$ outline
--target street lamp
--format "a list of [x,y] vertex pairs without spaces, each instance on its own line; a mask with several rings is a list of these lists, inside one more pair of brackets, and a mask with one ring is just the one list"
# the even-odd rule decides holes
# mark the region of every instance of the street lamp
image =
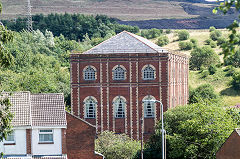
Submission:
[[163,114],[163,105],[161,101],[157,100],[143,100],[143,102],[147,102],[160,103],[161,105],[161,112],[162,126],[162,159],[165,159],[165,143],[164,136],[165,130],[164,129]]

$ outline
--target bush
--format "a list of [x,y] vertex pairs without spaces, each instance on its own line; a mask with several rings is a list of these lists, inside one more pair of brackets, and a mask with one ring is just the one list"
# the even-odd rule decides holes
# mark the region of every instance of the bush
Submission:
[[218,37],[219,39],[222,35],[222,32],[218,30],[217,30],[210,32],[210,38],[214,41],[218,40]]
[[227,65],[231,65],[235,67],[240,67],[240,50],[238,50],[234,53],[236,54],[233,54],[228,57],[224,58],[224,64]]
[[217,39],[217,44],[218,46],[223,44],[226,43],[226,37],[225,39],[222,35],[221,37]]
[[216,73],[217,69],[215,65],[210,65],[208,69],[210,75],[212,75]]
[[179,42],[179,46],[180,50],[191,50],[193,48],[193,44],[190,42]]
[[210,45],[210,43],[214,40],[210,39],[207,39],[204,41],[206,45]]
[[232,77],[233,78],[230,83],[230,84],[235,90],[239,90],[240,88],[240,72],[236,72],[238,73],[234,73]]
[[234,76],[232,75],[236,73],[236,71],[235,66],[234,68],[231,64],[229,67],[228,65],[224,71],[228,72],[226,74],[226,76]]
[[216,30],[217,29],[213,26],[212,25],[209,29],[210,32],[212,32]]
[[182,31],[178,31],[178,39],[181,41],[189,39],[190,35],[188,31],[186,30],[180,30]]
[[190,69],[195,70],[199,70],[202,65],[204,68],[208,68],[208,66],[212,64],[214,65],[218,64],[220,60],[219,57],[214,51],[211,47],[207,46],[203,46],[202,48],[196,48],[191,52],[190,65]]
[[170,34],[172,31],[169,29],[168,28],[165,32],[166,34]]
[[161,36],[158,38],[157,45],[162,46],[164,46],[168,44],[169,42],[169,40],[167,36]]
[[216,42],[212,41],[210,43],[211,48],[216,48],[217,46]]
[[198,44],[198,41],[195,39],[190,39],[190,41],[193,45],[194,48],[196,48]]
[[160,36],[163,32],[163,30],[154,28],[146,30],[145,29],[141,31],[141,36],[146,38],[149,39],[155,38]]
[[141,148],[141,146],[140,142],[138,142],[130,138],[125,134],[114,134],[114,132],[105,131],[101,133],[96,140],[95,145],[95,151],[96,151],[104,155],[106,159],[130,159],[134,158],[134,157]]
[[209,84],[203,84],[201,85],[195,89],[190,92],[189,97],[189,103],[196,103],[201,102],[205,100],[216,100],[220,97],[215,93],[213,86]]

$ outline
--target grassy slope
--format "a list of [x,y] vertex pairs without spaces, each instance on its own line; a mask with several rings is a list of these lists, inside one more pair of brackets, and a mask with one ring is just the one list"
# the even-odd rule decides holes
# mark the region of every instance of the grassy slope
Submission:
[[[240,91],[238,92],[229,87],[228,83],[231,81],[232,77],[226,76],[226,72],[223,70],[226,68],[218,68],[217,74],[211,75],[207,76],[209,77],[203,78],[200,72],[198,71],[190,71],[189,79],[189,83],[190,87],[195,88],[202,84],[207,83],[209,83],[214,86],[216,92],[217,92],[222,95],[226,105],[232,106],[238,103],[240,103]],[[209,31],[207,30],[189,30],[190,34],[190,38],[197,39],[198,41],[199,46],[203,46],[204,45],[204,41],[209,38]],[[178,43],[176,33],[172,33],[167,35],[169,37],[170,43],[164,47],[175,51],[179,51]],[[223,36],[227,37],[228,31],[226,30],[221,30],[223,34]],[[213,49],[219,54],[220,54],[221,50],[218,46],[217,48]],[[181,51],[189,56],[191,51]],[[153,39],[154,43],[158,39]],[[221,59],[222,59],[222,55],[219,55]]]
[[[66,13],[64,12],[73,13],[93,14],[94,15],[99,14],[103,14],[123,20],[142,20],[151,19],[174,18],[189,18],[199,16],[197,15],[190,15],[184,11],[184,9],[180,6],[180,2],[176,1],[160,0],[31,0],[32,10],[33,14],[41,13],[45,14],[54,13]],[[26,16],[26,10],[27,0],[2,0],[3,6],[3,11],[2,18],[12,18],[18,16]],[[207,5],[201,4],[197,4],[203,7],[207,7]]]

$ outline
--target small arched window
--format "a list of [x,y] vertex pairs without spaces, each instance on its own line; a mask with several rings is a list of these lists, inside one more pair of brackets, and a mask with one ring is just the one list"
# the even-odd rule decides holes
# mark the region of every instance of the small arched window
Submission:
[[148,65],[144,67],[143,70],[143,79],[146,80],[154,80],[155,78],[155,70],[153,66],[149,65]]
[[144,100],[143,105],[144,103],[144,117],[146,118],[150,118],[155,117],[155,105],[156,105],[155,103],[150,101],[151,100],[155,100],[154,97],[153,97],[149,95],[150,96],[146,96],[143,100]]
[[122,67],[119,65],[113,69],[113,79],[116,80],[125,80],[125,74],[126,70]]
[[115,114],[115,118],[125,118],[125,114],[126,102],[122,97],[118,96],[119,97],[115,98],[114,103]]
[[84,103],[85,105],[85,118],[95,118],[96,116],[96,105],[97,103],[95,99],[94,100],[91,96],[87,98]]
[[84,80],[95,80],[96,78],[96,71],[93,66],[88,66],[84,69],[83,73],[84,71]]

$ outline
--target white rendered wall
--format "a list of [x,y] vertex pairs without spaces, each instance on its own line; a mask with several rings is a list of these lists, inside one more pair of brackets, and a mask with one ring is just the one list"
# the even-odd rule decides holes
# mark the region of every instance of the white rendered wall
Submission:
[[26,129],[16,129],[14,130],[15,138],[15,145],[4,145],[2,141],[0,144],[0,152],[3,152],[5,156],[6,155],[25,155],[26,153]]
[[53,138],[54,144],[39,144],[39,129],[33,129],[32,132],[32,155],[61,155],[62,153],[62,139],[61,130],[60,128],[51,129],[53,130]]

